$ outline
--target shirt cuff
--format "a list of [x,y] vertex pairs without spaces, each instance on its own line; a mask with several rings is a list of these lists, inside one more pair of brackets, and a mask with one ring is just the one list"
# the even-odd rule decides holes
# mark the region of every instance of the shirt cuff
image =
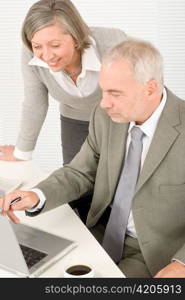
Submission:
[[41,210],[44,205],[46,201],[46,198],[44,194],[40,189],[35,188],[33,189],[29,190],[35,193],[36,193],[39,198],[40,201],[39,201],[38,205],[31,209],[27,209],[26,211],[31,212],[35,212],[39,210]]
[[19,150],[19,149],[15,147],[14,152],[15,153],[13,153],[16,158],[23,160],[30,160],[32,159],[32,155],[33,151],[24,152]]
[[176,261],[180,263],[185,266],[185,263],[181,261],[178,259],[173,258],[172,261]]

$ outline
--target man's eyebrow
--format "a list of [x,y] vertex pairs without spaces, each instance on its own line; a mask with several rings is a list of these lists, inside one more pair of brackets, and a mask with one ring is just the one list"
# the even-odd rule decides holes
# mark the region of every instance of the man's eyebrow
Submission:
[[107,92],[112,93],[123,93],[123,91],[115,89],[108,89]]

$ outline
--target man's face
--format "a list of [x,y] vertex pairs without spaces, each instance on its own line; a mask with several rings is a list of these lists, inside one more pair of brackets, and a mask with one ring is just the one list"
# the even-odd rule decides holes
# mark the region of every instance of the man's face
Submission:
[[119,59],[111,63],[103,63],[101,68],[99,82],[101,88],[103,92],[103,97],[100,104],[102,108],[106,110],[107,114],[110,116],[113,121],[121,123],[127,123],[131,121],[135,121],[139,124],[141,124],[149,117],[150,111],[150,102],[148,99],[148,95],[147,84],[141,84],[134,78],[130,64],[126,59]]

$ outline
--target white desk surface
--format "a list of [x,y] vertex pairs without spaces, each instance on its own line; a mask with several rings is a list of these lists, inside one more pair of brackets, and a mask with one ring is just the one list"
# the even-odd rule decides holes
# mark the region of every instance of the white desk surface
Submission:
[[[23,211],[16,212],[17,216],[21,218],[21,222],[67,238],[77,242],[78,246],[43,273],[41,277],[63,277],[63,269],[65,265],[76,263],[80,264],[82,263],[93,265],[95,272],[95,277],[113,278],[117,277],[124,278],[125,276],[107,254],[68,204],[66,204],[35,217],[27,217]],[[22,189],[27,189],[48,176],[39,169],[33,162],[29,161],[30,162],[0,162],[0,176],[8,178],[19,178],[23,179],[23,185]],[[0,268],[0,277],[15,277],[15,275]]]

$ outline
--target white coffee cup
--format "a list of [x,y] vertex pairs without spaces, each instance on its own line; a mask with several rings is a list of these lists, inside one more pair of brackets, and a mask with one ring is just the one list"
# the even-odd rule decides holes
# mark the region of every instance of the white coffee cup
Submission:
[[64,278],[93,278],[94,276],[94,271],[92,266],[88,264],[78,263],[80,264],[75,263],[77,264],[72,264],[65,266],[64,271]]

